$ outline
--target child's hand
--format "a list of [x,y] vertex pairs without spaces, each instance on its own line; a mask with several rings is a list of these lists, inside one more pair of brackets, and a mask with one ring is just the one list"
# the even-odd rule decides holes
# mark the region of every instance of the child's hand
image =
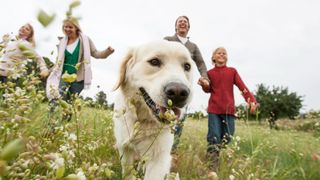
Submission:
[[255,113],[256,109],[260,106],[258,105],[260,104],[256,103],[253,102],[249,104],[250,108],[250,113],[253,113],[251,114]]
[[209,87],[209,83],[210,84],[208,80],[205,78],[204,77],[200,77],[198,81],[198,83],[200,86]]
[[209,91],[210,87],[210,83],[209,80],[203,77],[200,77],[198,81],[198,83],[201,87],[202,85],[202,89],[206,92]]

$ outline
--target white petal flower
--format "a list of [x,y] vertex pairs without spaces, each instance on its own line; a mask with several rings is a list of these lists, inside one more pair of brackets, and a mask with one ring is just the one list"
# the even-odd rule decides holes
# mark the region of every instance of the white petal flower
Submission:
[[77,140],[77,136],[73,133],[70,133],[68,139],[72,141],[76,141]]
[[235,137],[237,141],[240,141],[242,139],[238,136]]
[[86,180],[86,177],[83,172],[81,168],[78,173],[76,175],[78,180]]
[[75,158],[75,154],[74,151],[70,150],[68,152],[69,157],[74,158]]
[[23,96],[25,93],[26,92],[19,87],[16,87],[15,94],[17,96]]
[[58,169],[60,167],[64,166],[64,159],[61,157],[60,156],[58,153],[53,153],[55,154],[51,154],[54,156],[54,160],[50,166],[52,169]]
[[64,159],[60,157],[55,160],[55,165],[56,163],[57,167],[60,167],[64,166]]
[[229,178],[230,180],[234,180],[235,178],[235,176],[234,175],[230,175]]
[[11,75],[12,79],[16,80],[17,79],[21,77],[22,76],[18,73],[12,73]]
[[68,149],[68,147],[64,145],[61,145],[59,149],[61,152],[69,150]]

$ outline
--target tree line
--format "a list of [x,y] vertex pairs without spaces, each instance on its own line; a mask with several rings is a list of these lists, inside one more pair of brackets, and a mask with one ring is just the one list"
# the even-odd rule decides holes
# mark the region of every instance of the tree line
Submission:
[[[238,119],[251,120],[256,120],[260,122],[265,118],[269,123],[271,128],[276,128],[276,123],[275,125],[276,120],[283,118],[288,118],[292,120],[300,116],[300,111],[303,106],[302,104],[303,100],[303,96],[298,95],[296,92],[290,92],[288,87],[280,87],[274,86],[270,87],[264,84],[258,84],[257,89],[254,95],[260,105],[256,113],[254,114],[250,114],[246,105],[241,105],[237,106],[237,111],[236,115]],[[193,118],[198,119],[205,117],[203,113],[199,111],[189,114],[189,116]]]

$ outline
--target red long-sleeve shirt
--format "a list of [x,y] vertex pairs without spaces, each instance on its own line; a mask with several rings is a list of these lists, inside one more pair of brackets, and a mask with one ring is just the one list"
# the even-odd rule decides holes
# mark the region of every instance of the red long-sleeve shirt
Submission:
[[233,88],[235,84],[241,92],[247,103],[252,103],[252,102],[256,103],[256,100],[244,83],[235,68],[224,66],[220,67],[215,67],[208,71],[208,76],[210,80],[210,87],[202,87],[203,90],[208,93],[211,93],[210,98],[208,103],[208,107],[207,112],[217,114],[225,114],[234,115],[236,110],[235,109],[234,97]]

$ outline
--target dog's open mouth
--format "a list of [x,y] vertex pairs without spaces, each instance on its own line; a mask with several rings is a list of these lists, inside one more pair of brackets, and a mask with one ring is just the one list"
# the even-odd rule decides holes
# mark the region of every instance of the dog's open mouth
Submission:
[[144,88],[140,87],[139,89],[147,105],[152,111],[153,113],[160,122],[165,123],[169,123],[172,121],[179,119],[181,112],[179,108],[172,106],[174,107],[169,107],[168,105],[164,106],[162,106],[158,104],[156,104],[145,90]]

